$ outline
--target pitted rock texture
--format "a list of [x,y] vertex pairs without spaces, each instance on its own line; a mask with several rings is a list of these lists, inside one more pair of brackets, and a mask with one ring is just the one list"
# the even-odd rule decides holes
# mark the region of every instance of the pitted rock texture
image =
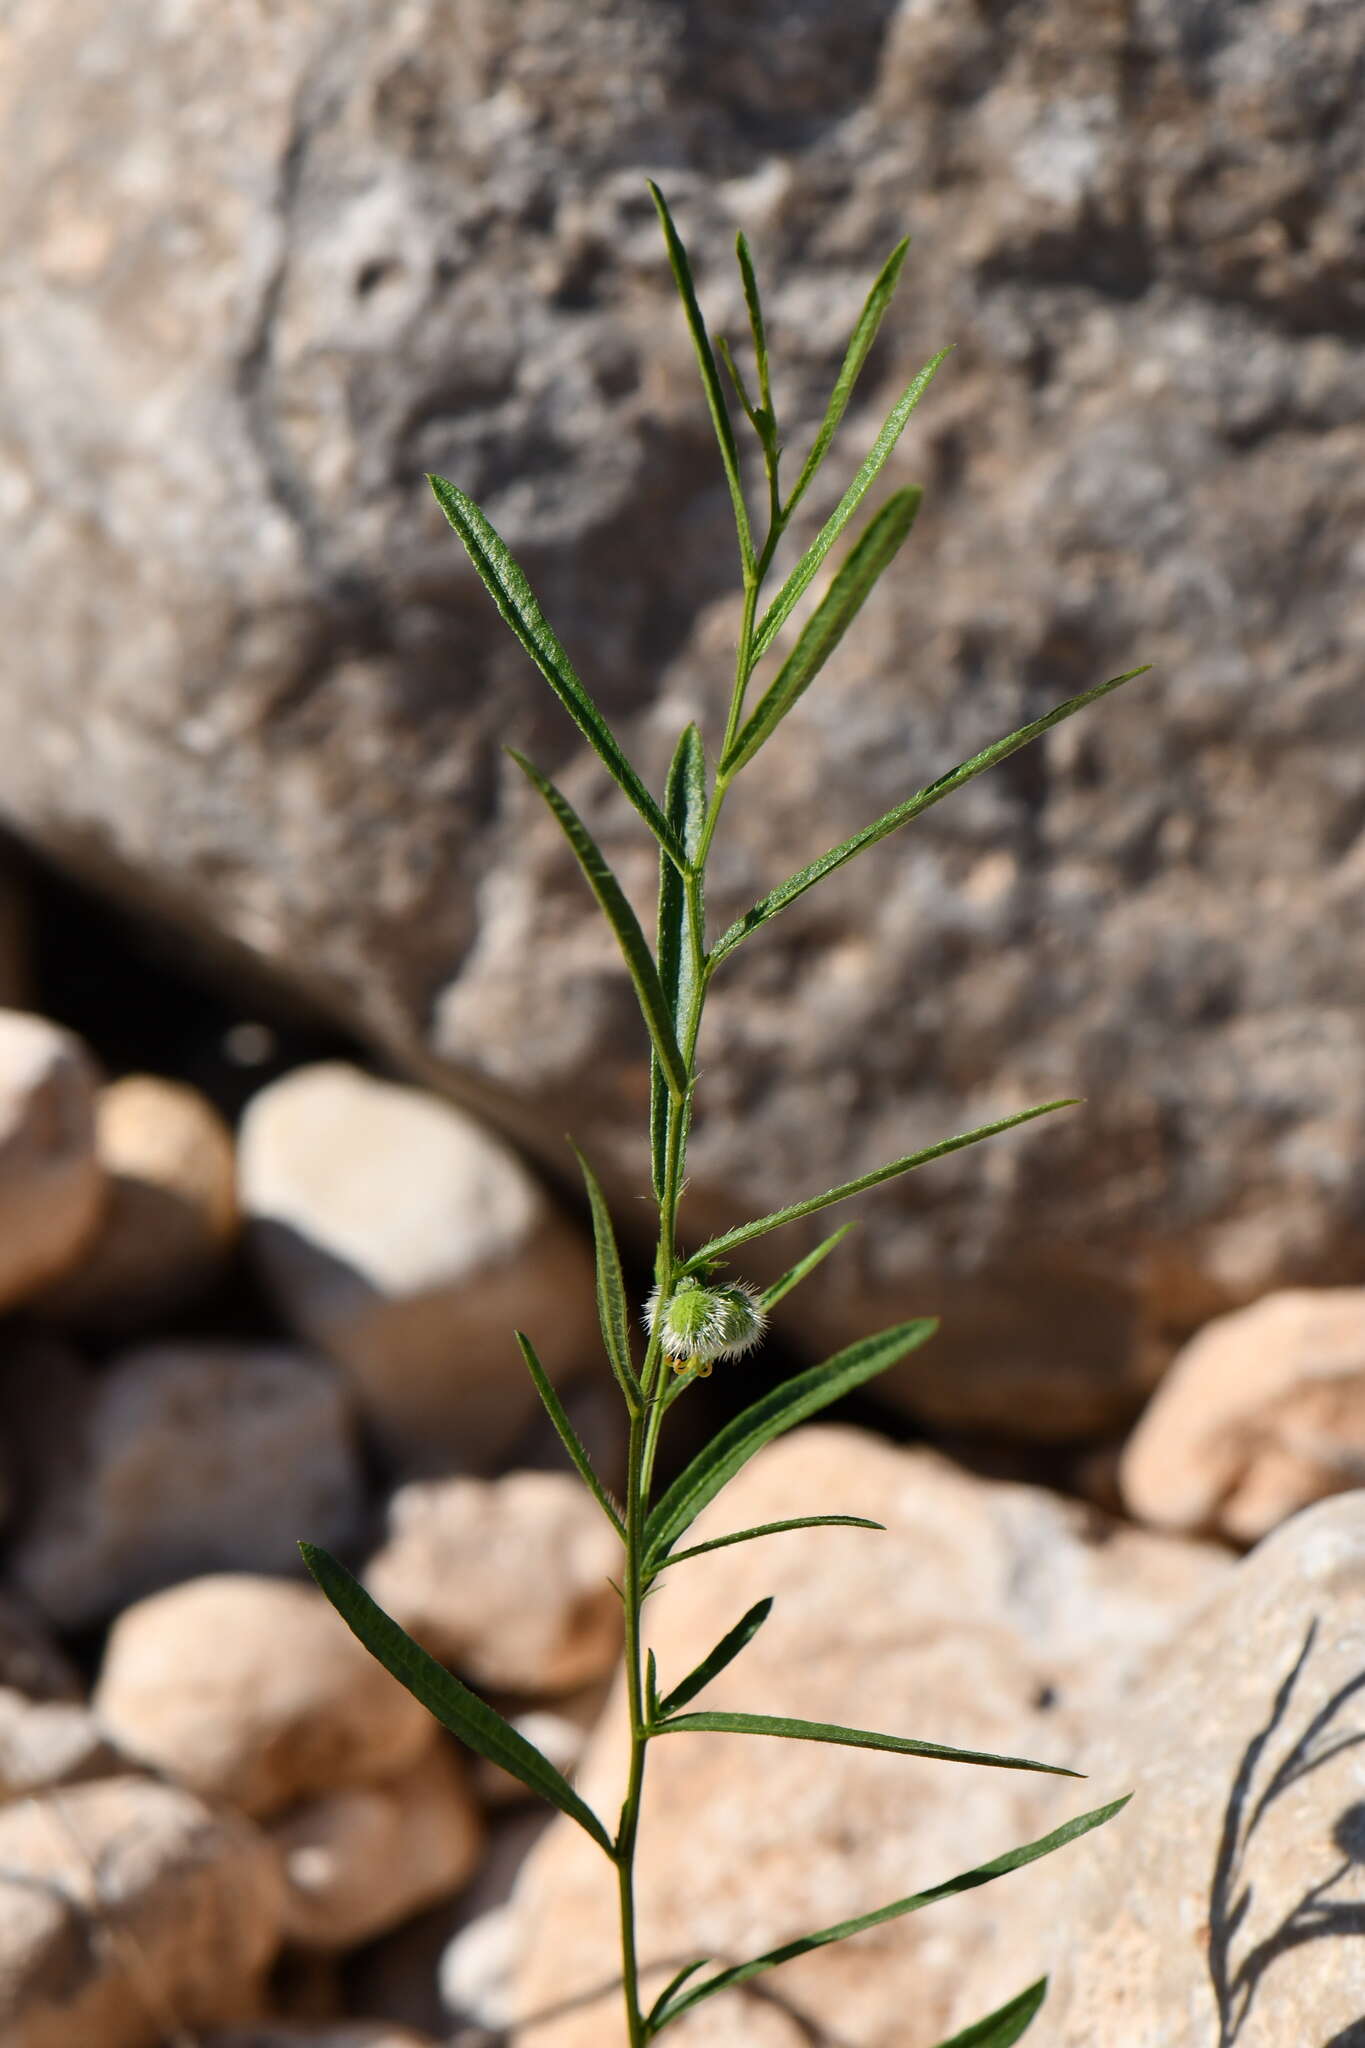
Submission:
[[909,280],[809,515],[818,520],[901,384],[945,340],[957,341],[891,472],[930,488],[906,561],[771,749],[764,797],[737,802],[711,895],[719,919],[979,745],[1077,688],[1145,659],[1157,672],[859,862],[744,950],[717,988],[689,1227],[735,1218],[1026,1102],[1075,1092],[1088,1106],[872,1199],[864,1231],[803,1295],[802,1336],[813,1344],[913,1309],[942,1308],[948,1330],[901,1375],[901,1397],[941,1421],[1065,1438],[1122,1425],[1175,1338],[1274,1285],[1354,1278],[1362,1217],[1365,965],[1354,934],[1365,861],[1358,570],[1365,385],[1360,11],[1323,0],[1024,0],[807,0],[738,13],[723,0],[644,8],[629,0],[287,0],[269,12],[16,0],[3,35],[0,500],[0,809],[65,862],[298,980],[414,1070],[438,1076],[546,1148],[568,1122],[635,1210],[645,1050],[628,990],[556,830],[498,750],[509,737],[560,778],[642,902],[652,893],[648,849],[500,623],[424,492],[423,470],[447,472],[488,507],[608,711],[656,779],[684,717],[718,721],[735,607],[726,500],[643,182],[652,171],[673,194],[709,311],[733,330],[743,318],[727,245],[742,222],[759,252],[790,446],[810,433],[870,273],[901,232],[914,234]]

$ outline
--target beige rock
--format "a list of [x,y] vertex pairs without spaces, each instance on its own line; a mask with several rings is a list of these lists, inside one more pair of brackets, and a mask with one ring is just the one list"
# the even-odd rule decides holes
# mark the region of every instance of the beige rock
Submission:
[[262,1091],[250,1104],[239,1139],[242,1201],[264,1272],[292,1326],[346,1367],[372,1425],[389,1449],[416,1467],[484,1463],[509,1443],[535,1407],[534,1392],[512,1337],[515,1326],[529,1331],[552,1378],[563,1376],[598,1350],[590,1253],[513,1154],[468,1115],[422,1092],[380,1081],[340,1062],[298,1070]]
[[255,2008],[262,1974],[277,1948],[282,1905],[280,1880],[272,1852],[257,1830],[239,1816],[215,1814],[182,1789],[134,1778],[117,1778],[14,1804],[0,1813],[0,2039],[11,2048],[157,2048],[177,2031],[244,2018]]
[[[927,1452],[901,1450],[850,1429],[801,1431],[760,1455],[695,1526],[696,1539],[804,1512],[856,1512],[886,1524],[886,1533],[834,1529],[785,1535],[714,1553],[674,1570],[646,1612],[664,1690],[676,1683],[759,1597],[776,1597],[768,1624],[697,1704],[839,1722],[1087,1769],[1099,1725],[1146,1653],[1234,1568],[1220,1550],[1131,1531],[1036,1489],[978,1481]],[[691,1955],[737,1960],[958,1873],[1125,1789],[1102,1775],[1083,1787],[1053,1779],[739,1735],[669,1736],[651,1752],[641,1871],[642,1948],[653,1988]],[[880,1929],[849,1949],[833,1946],[788,1965],[772,1986],[794,2015],[862,2048],[927,2048],[941,2038],[950,2006],[996,1920],[1011,1913],[1016,1887],[1002,1886]],[[616,2048],[622,2033],[611,1998],[532,2028],[525,2021],[611,1979],[615,1930],[610,1867],[573,1823],[556,1821],[530,1860],[515,1897],[515,2012],[528,2048]],[[598,1811],[614,1817],[623,1785],[623,1704],[618,1694],[579,1776],[579,1789]],[[764,2021],[764,2005],[737,1991],[678,2027],[678,2040],[740,2048]]]
[[410,1770],[378,1786],[351,1786],[289,1812],[271,1830],[287,1880],[285,1938],[305,1946],[337,1951],[353,1948],[394,1927],[418,1911],[458,1892],[477,1868],[484,1832],[465,1770],[448,1745],[438,1743]]
[[110,1185],[104,1215],[77,1268],[44,1292],[34,1306],[38,1314],[74,1327],[103,1331],[124,1331],[151,1325],[191,1300],[218,1271],[232,1243],[237,1223],[235,1159],[231,1133],[215,1109],[194,1088],[153,1075],[130,1075],[103,1089],[96,1107],[96,1148]]
[[38,1701],[10,1688],[0,1688],[0,1799],[12,1799],[62,1785],[111,1776],[128,1771],[128,1760],[121,1756],[93,1715],[84,1706],[65,1700]]
[[396,1776],[415,1763],[435,1738],[435,1725],[420,1705],[365,1651],[315,1588],[249,1575],[217,1575],[192,1581],[152,1596],[123,1611],[110,1634],[93,1704],[105,1726],[129,1753],[182,1780],[200,1795],[264,1816],[319,1793]]
[[1348,2048],[1358,2040],[1365,1995],[1365,1830],[1359,1708],[1365,1673],[1365,1494],[1355,1492],[1311,1507],[1265,1541],[1143,1671],[1126,1707],[1097,1732],[1091,1760],[1097,1784],[1126,1782],[1137,1788],[1127,1824],[1094,1836],[1083,1861],[1057,1858],[1028,1875],[993,1945],[980,1954],[973,1994],[989,1997],[1041,1965],[1053,1973],[1046,2033],[1047,2048],[1202,2048],[1220,2041],[1241,2048]]
[[87,1051],[74,1036],[38,1016],[15,1011],[0,1011],[0,1310],[26,1298],[73,1265],[96,1229],[105,1195],[105,1179],[96,1152],[95,1123],[96,1072]]
[[11,1552],[9,1571],[17,1586],[64,1629],[89,1625],[133,1598],[198,1574],[226,1568],[287,1573],[298,1569],[297,1541],[303,1536],[335,1549],[352,1541],[363,1517],[363,1484],[347,1389],[330,1363],[285,1347],[186,1341],[130,1350],[84,1381],[80,1405],[38,1411],[51,1445],[35,1447],[49,1475]]
[[1216,1533],[1236,1543],[1252,1544],[1299,1509],[1317,1499],[1365,1484],[1365,1289],[1287,1290],[1211,1323],[1180,1353],[1127,1444],[1119,1478],[1127,1507],[1138,1519],[1160,1528]]
[[620,1645],[620,1604],[607,1579],[619,1569],[621,1546],[603,1514],[574,1476],[526,1471],[489,1482],[466,1478],[411,1482],[392,1496],[388,1540],[363,1574],[372,1596],[436,1656],[486,1688],[535,1696],[569,1692],[610,1671]]

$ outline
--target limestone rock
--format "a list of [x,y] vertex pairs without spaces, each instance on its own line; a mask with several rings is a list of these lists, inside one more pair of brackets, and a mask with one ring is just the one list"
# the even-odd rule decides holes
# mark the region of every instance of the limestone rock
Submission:
[[76,1038],[36,1015],[0,1010],[0,1310],[23,1300],[70,1266],[96,1228],[106,1188],[95,1145],[96,1074],[90,1057]]
[[420,481],[434,467],[475,493],[522,560],[565,644],[657,786],[681,722],[720,714],[735,573],[725,496],[643,180],[658,171],[674,198],[710,316],[742,332],[732,234],[746,226],[765,282],[790,447],[811,435],[871,273],[907,230],[911,275],[809,505],[811,532],[913,371],[957,340],[891,472],[930,487],[906,562],[766,755],[767,791],[725,821],[711,896],[718,925],[876,813],[1067,693],[1147,659],[1156,673],[879,847],[744,948],[715,989],[688,1222],[695,1235],[1025,1103],[1074,1092],[1088,1105],[870,1198],[863,1231],[807,1287],[797,1335],[826,1346],[908,1312],[943,1310],[945,1337],[906,1368],[902,1397],[945,1423],[1066,1437],[1126,1427],[1159,1360],[1206,1318],[1275,1287],[1355,1279],[1365,1107],[1361,947],[1360,613],[1352,591],[1365,463],[1358,221],[1365,13],[1301,0],[971,9],[953,0],[699,0],[663,9],[603,0],[283,0],[268,12],[74,0],[8,10],[0,210],[7,415],[0,457],[0,806],[23,833],[90,877],[303,985],[396,1056],[547,1148],[570,1126],[633,1209],[644,1188],[645,1047],[629,992],[557,831],[494,743],[508,734],[563,782],[642,904],[652,893],[650,850],[505,632]]
[[34,1700],[13,1689],[0,1686],[0,1800],[7,1800],[87,1780],[110,1777],[129,1770],[128,1760],[119,1753],[93,1715],[79,1703],[63,1700]]
[[329,1363],[282,1347],[183,1341],[129,1351],[83,1385],[81,1408],[45,1409],[51,1474],[11,1551],[9,1571],[19,1588],[64,1629],[100,1621],[121,1604],[174,1582],[218,1569],[297,1572],[299,1537],[342,1548],[355,1537],[363,1511],[363,1485],[346,1391]]
[[1181,1352],[1124,1450],[1119,1479],[1129,1512],[1155,1527],[1220,1534],[1234,1543],[1253,1544],[1300,1508],[1320,1498],[1365,1484],[1365,1289],[1288,1290],[1212,1322]]
[[357,1642],[319,1592],[309,1587],[244,1574],[203,1577],[144,1599],[120,1614],[110,1634],[93,1704],[107,1729],[131,1754],[177,1778],[203,1796],[260,1816],[277,1813],[292,1803],[351,1785],[380,1782],[412,1766],[434,1739],[435,1725],[425,1711]]
[[195,2029],[249,2015],[258,1996],[260,1979],[279,1943],[280,1880],[269,1848],[256,1830],[239,1816],[214,1814],[184,1790],[138,1778],[116,1778],[12,1805],[0,1813],[0,2036],[8,2048],[158,2048],[172,2029]]
[[[697,1705],[835,1721],[1089,1770],[1100,1725],[1144,1658],[1234,1567],[1219,1550],[1133,1531],[1035,1489],[974,1480],[927,1451],[905,1451],[849,1429],[801,1431],[761,1454],[695,1525],[696,1540],[801,1512],[856,1512],[886,1524],[886,1533],[823,1530],[784,1535],[711,1554],[676,1570],[649,1606],[649,1633],[664,1690],[676,1683],[759,1597],[776,1597],[771,1619]],[[654,1990],[691,1955],[737,1960],[963,1871],[1126,1789],[1101,1773],[1086,1784],[746,1736],[678,1734],[652,1750],[640,1873],[643,1953]],[[931,2048],[962,1985],[975,1986],[975,1957],[1016,1904],[1018,1888],[1002,1884],[793,1962],[775,1982],[800,2039],[823,2029],[868,2048]],[[572,1823],[555,1823],[531,1858],[515,1895],[514,2012],[519,2024],[610,1979],[614,1902],[597,1853]],[[615,1813],[623,1784],[623,1701],[617,1695],[577,1779],[580,1792],[600,1812]],[[615,2048],[622,2035],[613,2000],[599,1998],[531,2031],[536,2048]],[[771,2009],[740,1990],[717,1999],[678,2040],[742,2048]],[[1063,1852],[1083,1862],[1086,1843]]]
[[407,1772],[380,1785],[345,1788],[291,1811],[271,1829],[287,1879],[286,1938],[305,1946],[337,1951],[353,1948],[394,1927],[418,1911],[458,1892],[476,1869],[484,1834],[464,1768],[445,1744],[435,1746]]
[[1265,1541],[1145,1670],[1127,1708],[1093,1745],[1096,1782],[1136,1786],[1129,1827],[1096,1835],[1083,1867],[1042,1864],[1019,1889],[997,1945],[982,1954],[973,1993],[986,1999],[1039,1963],[1053,1971],[1046,2039],[1057,2048],[1121,2041],[1124,2048],[1185,2048],[1234,2037],[1238,2048],[1281,2048],[1290,2041],[1349,2048],[1365,2010],[1365,1810],[1361,1798],[1358,1706],[1365,1663],[1365,1494],[1355,1492],[1313,1506]]
[[235,1235],[237,1217],[234,1151],[230,1132],[212,1105],[193,1088],[152,1075],[129,1075],[103,1089],[96,1107],[96,1145],[109,1185],[104,1216],[77,1269],[46,1290],[35,1305],[38,1314],[81,1329],[125,1331],[154,1324],[193,1298],[218,1271]]
[[484,1688],[534,1696],[567,1693],[610,1672],[620,1648],[620,1604],[607,1579],[619,1569],[621,1548],[612,1528],[575,1476],[526,1471],[488,1482],[465,1478],[411,1482],[392,1496],[388,1540],[363,1574],[372,1596],[435,1655]]
[[536,1397],[511,1334],[517,1326],[530,1332],[553,1378],[594,1357],[598,1339],[589,1252],[510,1151],[469,1116],[433,1096],[376,1080],[340,1062],[297,1070],[259,1093],[249,1107],[241,1132],[241,1195],[264,1271],[293,1327],[344,1365],[379,1436],[410,1464],[479,1464],[506,1445],[531,1413]]

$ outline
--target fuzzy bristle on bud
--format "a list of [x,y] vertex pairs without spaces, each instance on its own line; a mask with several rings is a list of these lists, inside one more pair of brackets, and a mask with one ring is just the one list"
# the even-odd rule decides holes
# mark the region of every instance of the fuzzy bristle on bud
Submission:
[[760,1341],[767,1320],[757,1290],[745,1282],[704,1284],[693,1277],[685,1277],[665,1303],[657,1287],[650,1296],[644,1316],[650,1335],[658,1335],[662,1350],[677,1369],[708,1372],[713,1361],[741,1356]]

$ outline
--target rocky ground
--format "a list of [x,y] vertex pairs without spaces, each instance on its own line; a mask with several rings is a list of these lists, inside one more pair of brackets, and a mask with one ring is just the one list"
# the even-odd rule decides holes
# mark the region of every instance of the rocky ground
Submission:
[[[299,1063],[221,1106],[181,1077],[105,1070],[90,1042],[34,1008],[0,1010],[0,1434],[5,1516],[0,1567],[0,2033],[7,2048],[411,2048],[420,2042],[570,2048],[616,2043],[611,1887],[577,1830],[528,1809],[520,1786],[460,1751],[353,1641],[297,1566],[300,1535],[340,1551],[387,1609],[610,1810],[622,1774],[615,1541],[538,1421],[508,1327],[527,1325],[606,1472],[619,1471],[623,1439],[595,1347],[590,1254],[581,1224],[494,1135],[441,1097],[338,1058]],[[1203,1327],[1124,1441],[1092,1439],[1041,1485],[1020,1479],[1039,1454],[1002,1414],[993,1436],[910,1443],[895,1403],[773,1445],[711,1511],[701,1536],[802,1511],[858,1512],[887,1531],[811,1531],[716,1554],[675,1571],[650,1613],[663,1675],[685,1671],[755,1598],[774,1596],[773,1620],[715,1690],[725,1706],[852,1721],[1051,1760],[1089,1773],[1086,1785],[719,1736],[676,1738],[655,1752],[641,1879],[646,1970],[661,1982],[685,1950],[734,1958],[951,1874],[1130,1788],[1137,1801],[1108,1831],[994,1890],[809,1957],[683,2022],[679,2042],[922,2048],[1051,1967],[1046,2041],[1198,2044],[1236,2017],[1251,2048],[1340,2031],[1365,2004],[1365,1893],[1352,1709],[1364,1677],[1365,1288],[1284,1291]],[[696,1400],[747,1398],[777,1364],[723,1368]]]

